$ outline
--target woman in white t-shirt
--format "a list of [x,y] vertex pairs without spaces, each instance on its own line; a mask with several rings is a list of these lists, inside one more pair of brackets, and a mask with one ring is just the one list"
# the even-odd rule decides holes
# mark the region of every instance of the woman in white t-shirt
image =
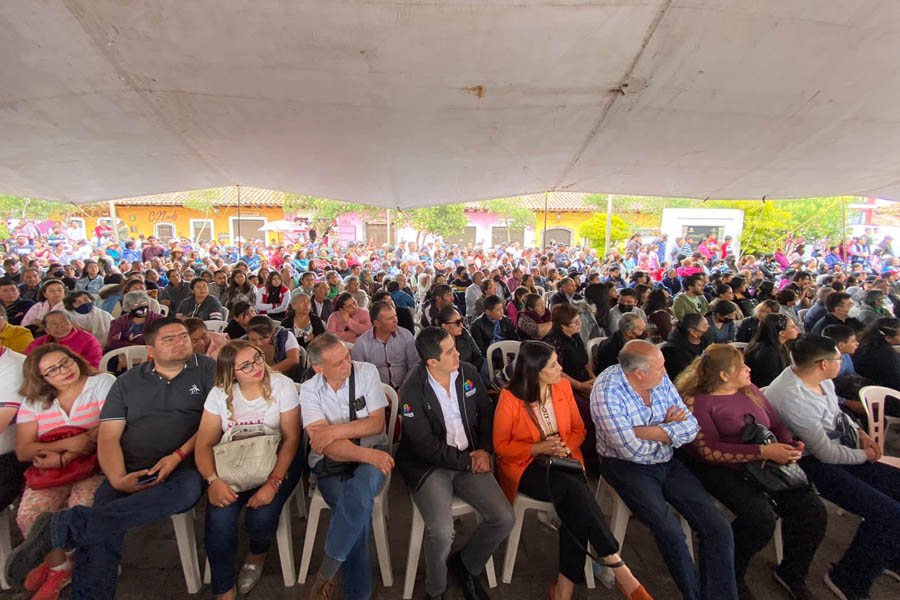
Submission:
[[[95,491],[104,479],[97,462],[96,454],[100,412],[115,377],[107,373],[98,374],[84,358],[62,345],[48,344],[36,348],[25,360],[23,366],[23,383],[19,394],[24,398],[17,414],[16,437],[16,454],[21,461],[31,461],[34,470],[26,474],[26,485],[17,514],[17,522],[25,538],[40,514],[74,506],[92,506]],[[73,563],[69,557],[74,550],[55,549],[27,575],[24,585],[28,591],[38,591],[35,597],[53,597],[71,581]],[[68,435],[63,439],[49,441],[57,435]]]
[[[209,484],[205,544],[212,574],[212,587],[219,600],[232,600],[235,596],[234,556],[237,546],[237,523],[243,504],[247,505],[245,525],[251,544],[237,579],[237,593],[247,594],[259,580],[264,560],[277,528],[282,508],[302,475],[303,463],[302,452],[298,452],[301,436],[299,398],[295,383],[287,377],[267,368],[265,355],[258,347],[244,340],[235,340],[224,346],[218,356],[214,388],[210,392],[205,403],[196,442],[195,454],[197,468]],[[262,424],[281,433],[282,438],[275,465],[263,486],[237,493],[217,475],[213,448],[221,439],[224,432],[234,425]]]

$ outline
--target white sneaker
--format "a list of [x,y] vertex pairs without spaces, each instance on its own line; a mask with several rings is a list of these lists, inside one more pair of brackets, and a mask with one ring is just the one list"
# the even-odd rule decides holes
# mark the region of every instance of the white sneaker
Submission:
[[255,565],[246,563],[242,565],[239,573],[237,583],[237,590],[239,594],[246,595],[255,587],[261,577],[262,571],[262,565]]

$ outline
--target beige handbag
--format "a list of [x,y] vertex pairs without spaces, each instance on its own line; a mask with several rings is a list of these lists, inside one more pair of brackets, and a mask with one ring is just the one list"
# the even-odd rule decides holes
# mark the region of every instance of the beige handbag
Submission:
[[278,450],[281,440],[281,433],[261,424],[236,425],[224,433],[220,442],[213,449],[217,475],[235,491],[240,492],[256,488],[265,483],[276,463]]

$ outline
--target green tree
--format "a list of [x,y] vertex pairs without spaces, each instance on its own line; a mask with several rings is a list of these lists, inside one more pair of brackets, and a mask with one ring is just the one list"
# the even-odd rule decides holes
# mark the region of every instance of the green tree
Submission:
[[527,227],[533,227],[536,222],[535,213],[529,209],[521,205],[520,198],[506,198],[484,201],[479,203],[479,207],[491,213],[497,214],[498,218],[498,225],[505,227],[507,232],[507,243],[511,242],[511,229],[523,229]]
[[374,217],[381,213],[382,209],[356,203],[337,201],[314,196],[286,193],[282,202],[283,211],[290,213],[305,209],[315,211],[315,219],[320,222],[330,224],[341,215],[352,213],[357,213],[364,218],[369,217]]
[[[592,247],[605,252],[603,246],[605,242],[606,232],[607,214],[605,213],[595,213],[587,220],[582,223],[578,226],[578,233],[581,237],[590,241]],[[611,221],[611,230],[610,239],[613,246],[629,237],[631,229],[624,219],[614,214]]]
[[417,230],[417,245],[421,244],[428,235],[436,237],[446,237],[461,233],[469,221],[464,212],[464,204],[452,204],[414,209],[406,212],[405,217],[408,223]]
[[204,217],[201,228],[194,236],[192,231],[192,236],[199,240],[203,234],[204,230],[207,229],[207,222],[210,210],[212,209],[219,194],[218,190],[214,189],[204,189],[191,192],[184,202],[184,207],[193,210],[203,211]]
[[9,235],[6,225],[6,218],[16,218],[22,220],[41,220],[60,215],[68,216],[73,210],[73,206],[43,200],[0,194],[0,214],[4,215],[4,219],[0,219],[0,236],[5,237]]

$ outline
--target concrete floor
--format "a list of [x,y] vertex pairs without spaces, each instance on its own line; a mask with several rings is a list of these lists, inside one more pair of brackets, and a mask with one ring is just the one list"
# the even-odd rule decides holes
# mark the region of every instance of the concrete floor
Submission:
[[[174,599],[209,598],[213,596],[207,585],[195,597],[186,592],[173,531],[169,520],[135,530],[127,535],[117,598],[125,600],[159,598]],[[557,532],[538,522],[530,512],[524,525],[512,584],[501,584],[489,593],[497,600],[537,600],[547,598],[548,585],[554,577],[557,560]],[[629,525],[622,555],[638,578],[656,600],[675,600],[681,597],[670,578],[648,529],[632,518]],[[378,583],[377,596],[380,600],[399,600],[401,596],[408,543],[411,514],[410,499],[400,477],[394,477],[391,486],[389,533],[394,580],[393,587],[383,588],[376,561],[372,573]],[[814,561],[808,581],[815,598],[830,600],[836,597],[823,584],[823,575],[832,563],[838,560],[852,538],[859,520],[851,515],[838,516],[830,505],[827,533]],[[277,552],[273,546],[266,561],[263,578],[247,599],[296,599],[305,597],[306,586],[284,587]],[[774,550],[771,544],[754,558],[747,576],[748,582],[758,599],[788,600],[788,596],[773,580],[771,570],[775,563]],[[900,598],[900,582],[883,575],[872,588],[872,600],[891,600]],[[295,563],[299,565],[306,523],[292,510]],[[312,560],[311,575],[321,560],[329,512],[324,512]],[[606,589],[598,583],[597,589],[580,591],[580,598],[622,598],[618,591]],[[473,520],[465,518],[458,522],[457,547],[465,542],[475,525]],[[413,598],[424,598],[424,563],[421,559]],[[0,599],[24,599],[29,597],[28,592],[0,592]],[[202,513],[196,530],[203,568]],[[494,558],[499,581],[504,547],[500,546]],[[900,455],[900,442],[895,438],[889,442],[889,454]],[[447,600],[462,598],[452,580]],[[239,556],[246,550],[246,540],[242,538]],[[375,562],[374,544],[371,555]]]

